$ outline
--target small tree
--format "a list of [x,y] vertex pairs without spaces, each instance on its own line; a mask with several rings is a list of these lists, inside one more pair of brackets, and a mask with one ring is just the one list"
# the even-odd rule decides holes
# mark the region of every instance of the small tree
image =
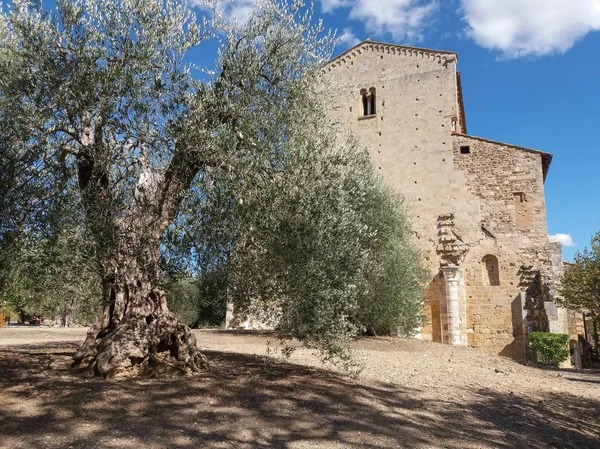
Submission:
[[44,315],[47,321],[57,316],[61,318],[63,324],[67,324],[67,320],[81,324],[89,324],[93,322],[102,308],[101,302],[100,279],[95,263],[94,247],[76,232],[68,228],[63,232],[51,237],[35,239],[25,238],[20,241],[20,247],[7,249],[0,257],[0,263],[6,263],[5,281],[0,286],[0,292],[9,304],[26,316],[36,313]]
[[[0,233],[0,296],[21,314],[21,319],[25,319],[34,313],[43,314],[47,320],[59,316],[65,325],[68,319],[83,325],[92,323],[102,308],[100,286],[100,278],[95,252],[96,248],[86,227],[82,225],[83,214],[74,206],[73,197],[74,190],[64,185],[56,197],[47,199],[37,213],[39,221],[28,221],[12,230]],[[10,223],[11,218],[28,215],[31,204],[21,204],[13,198],[13,206],[19,206],[19,214],[7,214],[5,224]],[[12,188],[3,199],[7,201],[11,195],[23,195],[21,199],[36,200]],[[0,160],[0,170],[7,168]],[[12,175],[10,171],[5,173],[5,179]]]
[[580,311],[589,311],[597,320],[600,315],[600,232],[592,236],[590,249],[584,248],[582,253],[577,252],[574,257],[574,263],[568,265],[560,284],[560,295],[557,301],[562,305],[568,308]]
[[[583,312],[589,312],[595,322],[596,327],[600,327],[600,232],[592,236],[590,249],[584,248],[583,253],[577,252],[574,257],[574,263],[567,266],[559,288],[559,295],[556,302],[567,308]],[[597,333],[594,337],[598,347],[598,337]]]

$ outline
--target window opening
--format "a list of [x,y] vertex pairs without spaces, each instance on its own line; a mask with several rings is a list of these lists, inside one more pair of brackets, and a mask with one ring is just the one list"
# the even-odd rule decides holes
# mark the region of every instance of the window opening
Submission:
[[517,203],[524,203],[527,201],[526,196],[524,192],[516,192],[513,194],[514,200]]
[[363,108],[363,116],[370,116],[376,114],[376,92],[375,88],[371,88],[367,91],[368,90],[362,88],[361,93]]
[[482,260],[482,276],[484,285],[489,286],[496,286],[500,285],[499,278],[499,273],[498,260],[495,256],[491,255],[486,255]]
[[460,153],[463,154],[470,154],[470,147],[468,146],[461,146],[460,149]]

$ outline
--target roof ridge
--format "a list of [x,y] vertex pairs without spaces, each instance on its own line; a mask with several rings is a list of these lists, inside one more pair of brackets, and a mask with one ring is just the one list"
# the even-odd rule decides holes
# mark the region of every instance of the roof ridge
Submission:
[[524,150],[530,152],[538,153],[552,156],[552,153],[545,152],[540,150],[530,148],[518,145],[508,143],[491,139],[457,132],[453,132],[453,135],[470,138],[496,144],[499,144],[517,149]]

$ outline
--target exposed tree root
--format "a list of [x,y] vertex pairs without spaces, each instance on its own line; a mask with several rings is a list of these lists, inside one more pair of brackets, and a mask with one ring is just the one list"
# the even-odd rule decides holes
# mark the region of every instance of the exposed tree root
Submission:
[[105,308],[103,314],[89,331],[86,339],[74,356],[75,365],[88,361],[97,376],[111,377],[133,369],[146,372],[157,370],[163,371],[167,368],[186,374],[195,374],[208,367],[208,360],[197,350],[196,339],[189,328],[177,316],[166,309],[166,302],[157,300],[165,298],[162,292],[152,291],[146,297],[157,306],[148,313],[127,313],[119,323],[114,325],[109,308]]

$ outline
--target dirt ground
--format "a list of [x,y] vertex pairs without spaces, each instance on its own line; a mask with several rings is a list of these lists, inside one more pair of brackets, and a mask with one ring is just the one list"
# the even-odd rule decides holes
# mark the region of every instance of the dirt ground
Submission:
[[[56,329],[25,327],[0,328],[0,447],[5,448],[305,448],[577,448],[600,448],[600,373],[565,370],[544,370],[524,366],[505,358],[486,355],[470,349],[399,338],[364,338],[354,344],[365,369],[356,381],[324,365],[306,349],[297,349],[287,361],[273,352],[276,339],[269,333],[196,330],[199,346],[211,361],[211,368],[200,376],[163,379],[130,379],[107,381],[70,369],[70,356],[87,329]],[[268,356],[266,341],[271,341]]]

